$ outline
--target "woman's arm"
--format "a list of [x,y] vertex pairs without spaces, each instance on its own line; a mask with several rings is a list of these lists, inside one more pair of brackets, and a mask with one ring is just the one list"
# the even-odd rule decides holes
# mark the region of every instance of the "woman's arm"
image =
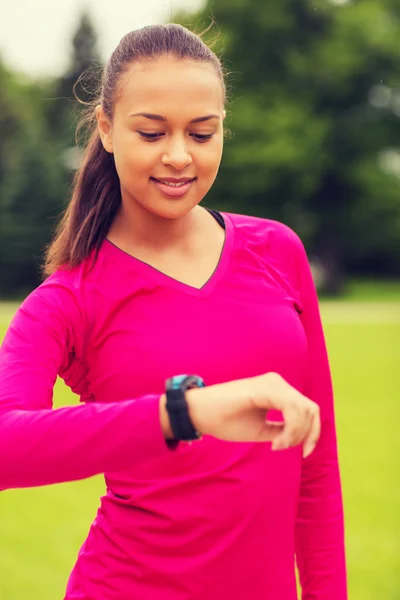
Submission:
[[[98,473],[124,470],[131,467],[132,463],[171,452],[164,440],[172,435],[166,408],[165,395],[148,395],[135,400],[103,404],[89,404],[52,410],[52,392],[57,373],[64,375],[75,391],[81,391],[84,384],[84,372],[78,368],[83,366],[75,357],[77,348],[74,343],[84,331],[78,307],[69,293],[54,286],[43,286],[34,292],[21,307],[8,330],[0,355],[0,489],[36,486],[84,478]],[[316,404],[301,394],[274,372],[259,376],[191,390],[187,394],[189,412],[197,430],[204,434],[230,441],[278,441],[282,434],[290,447],[304,443],[306,453],[311,452],[319,435],[319,413]],[[270,409],[282,410],[284,423],[266,422],[266,412]]]
[[103,404],[95,403],[52,410],[53,387],[58,373],[69,368],[74,360],[74,329],[82,327],[80,312],[73,294],[56,284],[43,285],[29,296],[18,311],[7,332],[0,353],[0,489],[45,485],[84,478],[100,473],[130,468],[134,461],[169,452],[160,424],[160,396],[155,394],[128,401]]
[[321,437],[313,453],[303,461],[301,483],[296,532],[296,557],[303,594],[303,600],[343,600],[347,599],[342,496],[337,451],[332,384],[326,348],[319,310],[317,295],[303,244],[298,237],[294,235],[296,249],[298,281],[303,307],[301,318],[307,336],[309,355],[309,375],[305,394],[320,406],[321,426]]

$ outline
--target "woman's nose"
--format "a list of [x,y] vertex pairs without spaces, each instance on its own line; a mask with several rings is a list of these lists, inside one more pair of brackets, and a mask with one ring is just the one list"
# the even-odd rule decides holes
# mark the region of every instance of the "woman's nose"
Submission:
[[188,151],[188,150],[184,141],[175,141],[172,145],[172,143],[164,153],[162,159],[163,164],[172,166],[177,169],[183,169],[187,166],[192,162],[192,158]]

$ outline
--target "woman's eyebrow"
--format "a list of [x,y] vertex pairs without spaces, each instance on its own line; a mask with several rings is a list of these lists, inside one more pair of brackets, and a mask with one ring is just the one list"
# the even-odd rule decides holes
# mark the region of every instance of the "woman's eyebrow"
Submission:
[[[139,116],[154,120],[165,122],[168,120],[164,117],[160,115],[142,112],[140,113],[130,114],[129,117],[135,117]],[[221,118],[217,115],[211,114],[212,115],[208,115],[200,117],[195,118],[190,121],[190,123],[194,123],[203,122],[212,119],[217,119]]]

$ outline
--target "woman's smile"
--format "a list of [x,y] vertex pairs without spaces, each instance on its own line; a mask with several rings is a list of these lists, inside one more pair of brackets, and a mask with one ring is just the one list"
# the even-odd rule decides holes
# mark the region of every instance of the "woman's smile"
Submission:
[[158,179],[151,177],[150,179],[163,194],[171,198],[180,198],[184,196],[191,188],[196,179],[197,178],[187,179],[187,178],[179,180],[180,179],[173,180],[173,178]]

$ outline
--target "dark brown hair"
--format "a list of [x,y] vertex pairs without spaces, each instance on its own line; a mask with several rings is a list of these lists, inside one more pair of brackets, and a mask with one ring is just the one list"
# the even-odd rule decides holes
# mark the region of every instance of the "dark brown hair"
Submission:
[[78,124],[78,131],[84,126],[90,135],[81,165],[75,176],[71,200],[58,226],[53,240],[47,248],[44,267],[44,275],[51,275],[58,267],[71,268],[78,265],[91,254],[92,250],[98,251],[121,204],[120,186],[113,155],[104,150],[97,128],[95,105],[101,104],[107,116],[111,119],[121,77],[135,60],[152,59],[168,54],[180,59],[190,59],[213,64],[220,78],[225,100],[226,92],[225,79],[220,60],[199,36],[178,24],[148,26],[131,32],[124,36],[115,50],[104,70],[99,93],[94,101],[90,103],[89,111]]

